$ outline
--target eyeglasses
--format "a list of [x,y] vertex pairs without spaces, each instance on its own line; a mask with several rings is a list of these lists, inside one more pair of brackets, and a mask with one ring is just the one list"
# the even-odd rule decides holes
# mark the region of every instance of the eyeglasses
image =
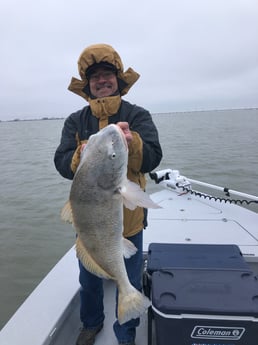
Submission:
[[115,76],[115,73],[112,71],[104,71],[100,72],[92,73],[89,78],[92,81],[97,81],[102,78],[103,79],[110,79]]

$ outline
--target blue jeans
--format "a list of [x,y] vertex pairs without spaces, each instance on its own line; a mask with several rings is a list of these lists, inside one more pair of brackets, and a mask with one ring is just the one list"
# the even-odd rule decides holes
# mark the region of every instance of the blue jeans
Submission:
[[[80,312],[80,318],[85,328],[95,328],[104,322],[105,314],[104,316],[103,294],[104,296],[102,279],[99,278],[87,271],[79,260],[80,276],[79,274],[79,280],[81,285],[80,296],[81,301]],[[131,283],[134,287],[141,291],[142,287],[142,231],[133,236],[128,238],[138,249],[137,253],[130,258],[125,260],[125,263],[128,276]],[[136,327],[139,326],[140,320],[138,317],[137,319],[133,319],[121,325],[116,320],[113,326],[114,332],[119,343],[124,343],[134,341],[136,333]],[[117,309],[117,292],[116,294],[116,311]]]

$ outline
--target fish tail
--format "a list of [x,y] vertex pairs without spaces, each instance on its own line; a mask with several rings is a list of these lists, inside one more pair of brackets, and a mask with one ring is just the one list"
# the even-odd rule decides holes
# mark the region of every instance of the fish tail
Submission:
[[118,302],[118,321],[121,325],[122,324],[134,318],[137,318],[145,312],[151,304],[150,300],[144,295],[132,286],[131,287],[129,293],[124,293],[119,291]]

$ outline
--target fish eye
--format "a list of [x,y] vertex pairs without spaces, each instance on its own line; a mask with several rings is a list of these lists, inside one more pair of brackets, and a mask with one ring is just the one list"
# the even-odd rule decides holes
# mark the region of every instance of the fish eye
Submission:
[[112,153],[110,156],[111,160],[112,159],[116,158],[116,154],[117,153],[113,152]]

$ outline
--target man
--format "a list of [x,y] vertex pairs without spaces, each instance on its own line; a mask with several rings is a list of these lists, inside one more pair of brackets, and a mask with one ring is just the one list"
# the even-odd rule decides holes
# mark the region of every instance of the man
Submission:
[[[80,152],[90,136],[111,123],[116,123],[122,130],[128,143],[129,152],[128,161],[128,179],[140,185],[143,190],[146,184],[144,174],[151,171],[157,167],[161,160],[162,154],[157,130],[148,111],[142,108],[122,100],[121,96],[125,95],[133,84],[137,81],[139,75],[131,68],[124,72],[121,58],[111,46],[104,44],[91,45],[83,51],[78,60],[78,67],[81,80],[73,78],[68,89],[83,97],[90,105],[70,115],[65,121],[60,144],[56,151],[54,161],[57,169],[64,178],[73,179],[80,160]],[[96,334],[102,329],[104,320],[103,291],[102,280],[88,272],[79,261],[80,273],[79,279],[81,286],[80,296],[81,300],[80,316],[83,326],[82,330],[77,340],[77,345],[90,345],[94,344]],[[130,239],[138,249],[137,253],[125,261],[128,276],[132,285],[141,291],[142,245],[142,230],[147,224],[147,210],[137,207],[134,211],[124,208],[124,236]],[[121,325],[116,321],[113,326],[119,345],[135,345],[136,328],[139,324],[139,319],[133,319]]]

